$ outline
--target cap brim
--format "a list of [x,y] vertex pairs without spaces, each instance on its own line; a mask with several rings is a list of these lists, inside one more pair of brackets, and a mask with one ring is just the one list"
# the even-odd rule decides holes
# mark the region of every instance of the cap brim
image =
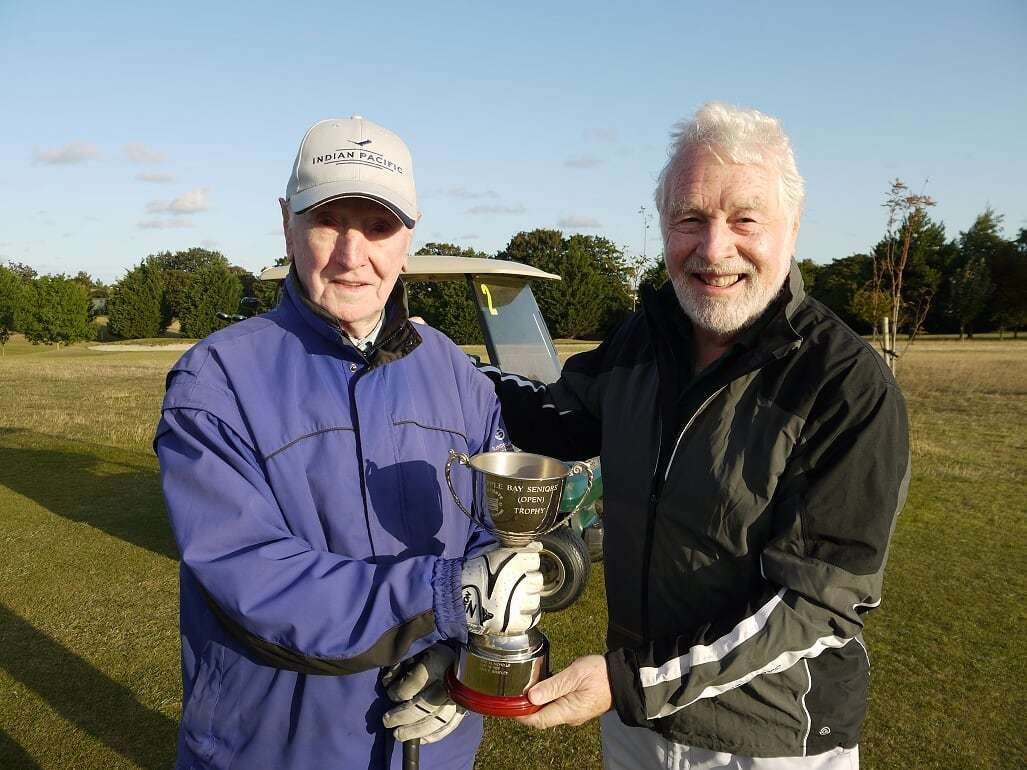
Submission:
[[341,198],[356,197],[372,200],[389,208],[407,228],[411,229],[415,226],[417,218],[416,207],[411,202],[396,195],[391,189],[365,181],[336,181],[309,188],[296,194],[288,201],[292,214],[299,214],[321,204]]

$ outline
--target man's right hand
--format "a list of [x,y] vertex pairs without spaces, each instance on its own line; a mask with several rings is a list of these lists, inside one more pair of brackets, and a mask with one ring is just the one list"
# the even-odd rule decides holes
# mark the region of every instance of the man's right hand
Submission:
[[539,553],[542,544],[536,542],[526,547],[512,548],[501,547],[464,562],[462,573],[462,595],[469,631],[478,634],[522,634],[536,624],[540,616],[540,602],[543,579],[541,574]]

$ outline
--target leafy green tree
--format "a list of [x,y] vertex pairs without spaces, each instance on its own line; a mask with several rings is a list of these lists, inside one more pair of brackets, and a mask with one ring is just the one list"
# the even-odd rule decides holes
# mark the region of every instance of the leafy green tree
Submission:
[[163,273],[157,261],[152,257],[146,259],[134,268],[128,271],[124,277],[112,287],[108,300],[108,329],[111,334],[123,339],[155,338],[166,328],[162,321],[161,310],[163,291]]
[[[565,247],[563,235],[560,230],[544,229],[538,229],[528,232],[523,231],[515,234],[505,248],[496,255],[497,259],[520,262],[554,274],[562,275],[564,249]],[[541,313],[554,337],[560,336],[566,319],[561,282],[549,281],[540,281],[533,284],[533,290]]]
[[88,317],[88,292],[82,284],[64,275],[46,275],[33,280],[27,316],[27,323],[24,331],[26,338],[34,344],[56,344],[59,349],[62,344],[68,344],[93,337]]
[[[190,285],[194,276],[200,271],[213,265],[219,265],[228,268],[228,260],[219,252],[197,247],[176,252],[161,252],[152,256],[162,270],[164,291],[161,308],[162,315],[161,322],[165,329],[175,317],[182,321],[182,314],[191,293]],[[238,308],[222,309],[222,312],[235,313]]]
[[1002,336],[1006,330],[1012,330],[1015,338],[1019,329],[1027,324],[1027,228],[1021,228],[1016,241],[1008,242],[992,256],[991,272],[994,285],[993,304],[991,316],[992,322],[999,330]]
[[975,221],[967,231],[959,233],[959,256],[950,278],[950,311],[958,323],[960,340],[970,331],[983,313],[988,299],[993,289],[991,270],[991,262],[1009,246],[1001,234],[1002,217],[988,207]]
[[875,289],[868,285],[856,290],[850,301],[849,310],[866,324],[876,329],[882,318],[886,316],[891,317],[891,304],[892,298],[890,294],[880,289]]
[[38,274],[36,270],[27,264],[15,261],[8,261],[6,268],[18,275],[23,279],[28,280],[35,278]]
[[0,266],[0,356],[5,355],[5,347],[13,332],[21,331],[26,305],[25,297],[28,281],[19,274],[8,268]]
[[815,263],[812,259],[807,258],[797,262],[803,281],[804,289],[807,294],[812,294],[815,288],[817,276],[820,266]]
[[870,333],[872,326],[852,309],[852,303],[856,293],[870,282],[873,271],[871,256],[864,254],[855,254],[851,256],[835,259],[831,263],[819,266],[813,288],[809,293],[828,307],[848,325],[859,333]]
[[664,260],[660,259],[654,263],[642,272],[639,283],[640,287],[647,284],[657,289],[669,279]]
[[236,314],[242,294],[242,284],[223,258],[219,261],[212,261],[191,274],[183,292],[178,317],[181,323],[181,332],[185,337],[203,338],[220,328],[224,325],[217,317],[217,312]]
[[633,296],[631,285],[633,267],[621,249],[605,237],[576,234],[567,239],[567,251],[563,269],[568,315],[564,336],[575,338],[590,338],[601,337],[622,321],[633,309]]
[[582,338],[599,336],[631,311],[630,268],[622,250],[607,239],[598,236],[576,235],[566,238],[557,230],[539,229],[516,234],[496,258],[522,262],[561,276],[564,280],[537,282],[533,287],[541,312],[554,337]]
[[[465,280],[462,276],[457,281],[406,281],[411,315],[421,316],[430,325],[438,329],[459,344],[482,344],[483,337],[478,320],[478,311]],[[443,256],[487,258],[487,254],[445,243],[426,243],[415,254],[421,256]]]

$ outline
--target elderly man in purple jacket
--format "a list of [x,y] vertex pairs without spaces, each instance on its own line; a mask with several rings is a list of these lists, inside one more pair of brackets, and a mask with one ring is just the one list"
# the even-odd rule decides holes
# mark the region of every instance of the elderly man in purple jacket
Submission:
[[[450,448],[473,454],[507,447],[494,387],[447,337],[427,326],[410,324],[401,280],[418,214],[410,153],[398,135],[358,117],[318,122],[302,141],[281,206],[291,272],[276,310],[220,331],[196,345],[172,368],[155,441],[170,520],[182,556],[180,573],[183,704],[177,768],[398,768],[396,740],[421,739],[426,767],[470,768],[481,734],[481,718],[465,715],[446,696],[439,679],[469,631],[523,631],[537,621],[541,579],[535,550],[495,548],[458,510],[439,479]],[[463,588],[485,592],[482,605],[463,602]],[[463,477],[458,492],[470,499],[470,481]]]

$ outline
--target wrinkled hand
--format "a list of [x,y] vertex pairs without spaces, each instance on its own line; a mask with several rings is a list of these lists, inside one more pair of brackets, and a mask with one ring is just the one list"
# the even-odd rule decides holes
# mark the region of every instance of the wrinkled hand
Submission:
[[535,705],[547,704],[539,712],[516,719],[523,724],[540,729],[563,724],[580,725],[610,710],[612,706],[612,700],[605,658],[598,655],[590,655],[577,659],[562,671],[534,685],[528,692],[528,699]]
[[540,599],[544,582],[540,569],[540,557],[541,543],[535,542],[528,546],[515,548],[500,547],[464,562],[462,570],[462,597],[469,630],[474,633],[509,634],[523,633],[536,624],[540,617]]
[[450,700],[443,684],[443,678],[456,659],[456,654],[449,646],[436,644],[410,659],[388,669],[381,679],[391,699],[399,704],[384,715],[382,720],[385,727],[393,730],[395,740],[401,742],[413,739],[420,739],[422,743],[430,743],[440,740],[456,729],[467,712]]

